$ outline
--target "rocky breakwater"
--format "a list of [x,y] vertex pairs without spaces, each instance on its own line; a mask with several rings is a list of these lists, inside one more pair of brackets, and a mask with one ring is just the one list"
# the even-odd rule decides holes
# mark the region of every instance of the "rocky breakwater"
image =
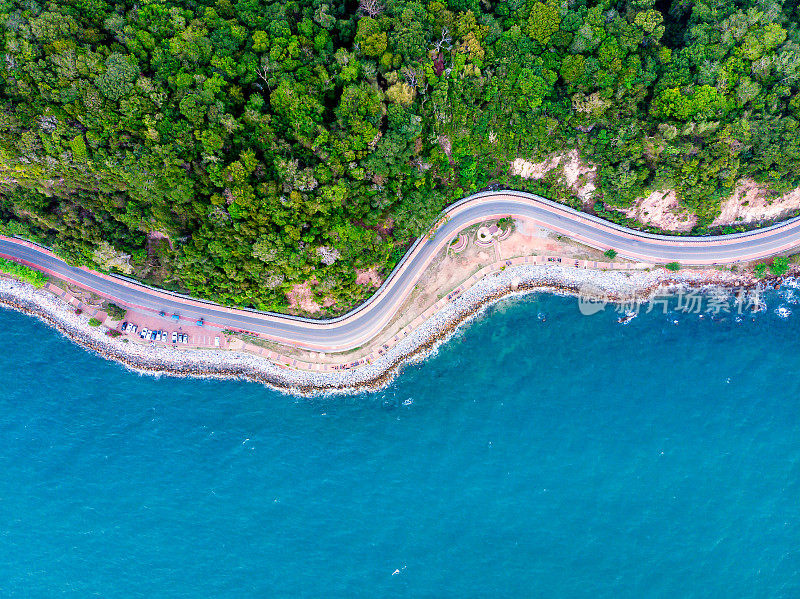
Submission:
[[86,315],[76,315],[73,308],[51,293],[8,278],[0,279],[0,303],[40,319],[83,347],[103,357],[114,360],[137,372],[148,374],[248,380],[266,384],[287,392],[305,394],[374,390],[389,383],[404,363],[428,356],[460,326],[480,314],[485,307],[504,297],[540,291],[574,296],[587,288],[603,294],[608,301],[642,300],[665,288],[714,286],[747,287],[754,283],[753,279],[727,271],[690,271],[674,273],[664,270],[605,271],[557,266],[521,265],[507,268],[484,277],[446,303],[443,308],[415,328],[376,359],[359,361],[356,367],[324,371],[290,369],[262,357],[247,353],[223,350],[166,348],[137,343],[106,335],[104,327],[90,327]]

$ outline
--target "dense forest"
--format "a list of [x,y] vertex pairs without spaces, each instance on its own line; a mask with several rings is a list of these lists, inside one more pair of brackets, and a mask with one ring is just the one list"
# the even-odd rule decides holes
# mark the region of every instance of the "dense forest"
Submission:
[[577,147],[583,160],[598,165],[596,205],[626,206],[650,190],[672,188],[706,228],[739,178],[747,176],[780,191],[800,185],[800,13],[797,0],[570,0],[538,2],[527,0],[348,0],[137,0],[0,0],[0,31],[4,51],[0,73],[0,230],[46,243],[73,263],[132,272],[135,276],[221,302],[282,311],[287,305],[286,291],[295,283],[313,280],[315,295],[333,299],[344,310],[367,291],[355,283],[357,269],[376,266],[386,273],[416,235],[423,234],[448,203],[492,184],[532,189],[571,204],[576,200],[554,180],[527,182],[510,174],[510,162],[519,157],[534,160]]

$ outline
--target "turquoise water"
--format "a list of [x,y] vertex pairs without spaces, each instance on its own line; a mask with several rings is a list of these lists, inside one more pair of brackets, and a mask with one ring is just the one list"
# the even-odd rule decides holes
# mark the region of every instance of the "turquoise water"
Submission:
[[[740,320],[653,311],[621,326],[610,311],[581,317],[574,299],[537,296],[500,303],[423,364],[409,366],[390,388],[376,394],[298,400],[255,384],[140,377],[79,349],[37,321],[0,310],[3,351],[0,360],[0,596],[7,597],[709,597],[800,597],[800,351],[800,307],[785,297],[770,297],[769,310]],[[798,312],[784,320],[773,312],[782,304]]]

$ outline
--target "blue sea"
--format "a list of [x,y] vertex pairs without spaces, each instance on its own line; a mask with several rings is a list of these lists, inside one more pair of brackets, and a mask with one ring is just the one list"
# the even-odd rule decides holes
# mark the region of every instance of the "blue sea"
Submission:
[[613,598],[798,598],[800,594],[800,308],[790,290],[771,294],[759,314],[663,312],[660,306],[622,325],[611,306],[592,316],[582,316],[574,299],[539,294],[501,302],[459,332],[429,360],[406,367],[390,387],[375,393],[307,399],[284,395],[254,383],[142,377],[84,351],[34,319],[0,309],[0,597],[339,598],[604,597]]

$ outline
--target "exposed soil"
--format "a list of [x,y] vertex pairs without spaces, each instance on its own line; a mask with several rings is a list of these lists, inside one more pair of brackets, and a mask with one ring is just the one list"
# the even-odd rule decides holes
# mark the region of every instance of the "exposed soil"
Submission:
[[732,195],[722,203],[720,215],[712,222],[712,226],[729,225],[753,223],[768,220],[784,218],[800,208],[800,187],[782,196],[770,192],[751,179],[740,179]]
[[519,158],[513,161],[511,168],[512,174],[520,176],[526,179],[540,179],[544,177],[551,171],[560,166],[564,181],[583,202],[586,207],[596,187],[597,166],[583,163],[576,148],[565,154],[557,154],[544,161],[535,163]]
[[697,216],[680,205],[674,191],[655,191],[645,198],[638,199],[631,208],[619,210],[628,217],[633,218],[642,223],[653,225],[665,230],[680,232],[690,231],[697,223]]
[[379,287],[382,281],[378,268],[374,267],[369,269],[358,269],[357,271],[356,284],[360,285],[364,285],[372,287]]
[[319,312],[321,307],[315,300],[313,296],[312,285],[317,282],[313,280],[294,285],[286,294],[289,304],[289,312],[293,314],[302,313],[315,313]]

